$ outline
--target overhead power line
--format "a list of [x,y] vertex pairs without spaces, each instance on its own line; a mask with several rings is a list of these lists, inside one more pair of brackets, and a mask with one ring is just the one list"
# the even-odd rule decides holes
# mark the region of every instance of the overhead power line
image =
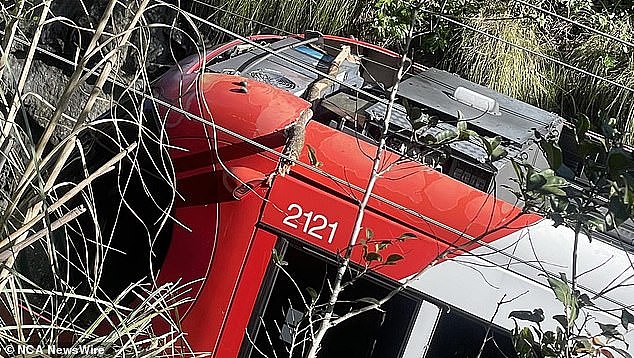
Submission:
[[[115,78],[110,75],[107,80],[110,83],[151,101],[155,104],[191,118],[211,127],[218,129],[219,131],[269,153],[276,157],[286,160],[326,178],[331,180],[336,183],[353,189],[358,192],[363,193],[365,189],[313,166],[292,158],[284,154],[254,140],[217,124],[212,120],[205,119],[202,116],[193,114],[182,108],[138,89]],[[399,204],[372,193],[372,198],[378,200],[421,219],[426,222],[442,228],[482,245],[486,245],[486,243],[461,231]],[[72,66],[77,66],[74,62],[38,46],[36,50],[41,53],[56,59]],[[29,42],[21,39],[16,39],[16,41],[26,45]],[[86,73],[90,71],[89,69],[83,69]],[[5,34],[0,29],[0,34]],[[97,74],[98,71],[91,71]]]
[[[254,19],[229,10],[223,8],[215,5],[209,4],[201,0],[193,0],[194,3],[201,5],[214,10],[217,12],[222,12],[236,18],[246,21],[258,24],[258,25],[277,31],[282,34],[293,36],[297,35],[297,34],[286,30],[276,26],[260,21]],[[389,65],[369,58],[365,58],[366,61],[370,62],[395,71],[399,69]],[[334,47],[327,44],[323,45],[331,49],[335,49]],[[409,68],[405,73],[410,73],[414,68]],[[424,65],[420,67],[426,68]],[[186,12],[189,14],[191,12]]]
[[364,95],[386,105],[389,104],[387,100],[360,88],[358,88],[346,82],[317,69],[314,67],[292,58],[274,50],[267,46],[261,44],[248,38],[223,27],[210,21],[162,0],[157,0],[157,3],[159,3],[178,12],[184,13],[192,19],[198,21],[232,37],[263,51],[270,55],[281,59],[289,63],[297,66],[305,70],[318,75],[353,91]]

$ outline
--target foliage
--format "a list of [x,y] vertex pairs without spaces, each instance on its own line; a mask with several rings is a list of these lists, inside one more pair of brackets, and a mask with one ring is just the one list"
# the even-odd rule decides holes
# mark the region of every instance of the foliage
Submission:
[[[246,0],[231,0],[227,1],[209,0],[198,1],[197,0],[184,1],[183,7],[217,24],[237,33],[245,36],[258,33],[277,33],[281,31],[291,33],[302,33],[306,30],[314,30],[329,34],[338,34],[353,25],[362,14],[365,7],[365,2],[357,0],[301,0],[297,1],[277,0],[252,1]],[[223,34],[212,32],[207,35],[209,40],[216,40],[224,38]]]
[[[616,126],[623,131],[625,142],[632,144],[634,139],[632,123],[634,119],[634,93],[620,88],[601,80],[570,71],[565,71],[563,81],[566,90],[571,94],[567,97],[563,97],[567,112],[578,111],[592,117],[602,113],[618,119]],[[628,46],[612,40],[606,40],[604,36],[593,34],[570,43],[571,49],[564,56],[565,61],[581,68],[628,87],[634,88],[634,49]],[[610,15],[599,13],[591,17],[593,26],[612,35],[630,42],[634,41],[634,25],[632,15]],[[592,124],[599,128],[600,123],[596,122]]]
[[[416,50],[428,59],[431,64],[458,73],[475,82],[485,85],[510,96],[569,117],[576,117],[579,112],[595,119],[600,110],[618,120],[617,127],[624,131],[626,143],[633,143],[634,104],[632,91],[619,87],[616,83],[634,89],[634,48],[632,48],[634,12],[631,2],[600,2],[548,0],[540,2],[537,9],[515,1],[489,2],[470,0],[452,0],[443,2],[426,2],[419,20]],[[404,17],[407,2],[382,0],[376,2],[375,29],[380,36],[387,36],[386,43],[397,43],[403,39]],[[625,41],[619,42],[580,26],[593,28]],[[572,20],[568,22],[538,9],[541,9]],[[610,83],[581,71],[593,73],[614,83]],[[557,63],[535,54],[542,54],[562,63]],[[591,123],[596,127],[601,123]]]
[[414,7],[423,9],[419,13],[414,44],[416,51],[426,54],[439,54],[444,51],[454,35],[454,27],[436,18],[437,14],[449,13],[459,17],[470,16],[480,8],[482,1],[478,0],[430,1],[374,0],[375,7],[373,27],[379,41],[388,44],[400,44],[405,40],[409,23],[409,15]]
[[395,39],[402,41],[407,35],[410,16],[413,5],[410,1],[388,0],[376,0],[375,5],[376,16],[374,27],[379,37],[385,39]]
[[[600,329],[600,333],[593,335],[586,334],[586,325],[590,323],[587,316],[579,327],[576,323],[577,319],[584,314],[585,308],[593,305],[589,297],[585,294],[581,294],[569,286],[567,279],[563,273],[560,278],[551,277],[547,279],[556,298],[563,306],[563,314],[551,317],[559,324],[554,331],[544,329],[541,324],[545,319],[542,308],[538,308],[531,311],[512,311],[509,317],[515,320],[516,326],[513,332],[513,343],[520,358],[543,358],[550,357],[557,358],[580,357],[584,356],[612,358],[617,354],[625,358],[631,358],[630,354],[622,348],[627,346],[615,325],[596,322]],[[629,323],[634,323],[632,315],[626,310],[621,311],[623,329],[628,329]],[[517,321],[531,322],[529,326],[520,327]],[[572,330],[572,334],[568,333]]]
[[[464,29],[461,36],[456,36],[452,43],[451,54],[446,55],[442,65],[450,71],[459,73],[473,81],[487,86],[499,92],[545,108],[554,108],[557,102],[556,86],[553,86],[557,69],[554,64],[533,54],[503,42],[492,40],[490,36]],[[465,21],[468,25],[501,39],[539,53],[553,54],[554,45],[544,41],[536,23],[528,19],[516,18],[513,13],[500,10],[498,5],[488,5],[483,7],[476,18]]]
[[[582,232],[591,237],[593,230],[605,231],[615,229],[631,216],[634,203],[634,195],[631,189],[634,184],[634,158],[631,152],[624,149],[622,132],[615,128],[616,120],[613,118],[605,119],[602,124],[603,136],[594,136],[589,133],[590,121],[587,117],[581,115],[577,124],[574,138],[580,159],[575,168],[570,168],[563,160],[563,155],[556,138],[544,137],[536,132],[537,141],[546,158],[550,168],[542,171],[527,163],[514,162],[519,190],[515,190],[516,195],[523,201],[525,210],[544,213],[554,221],[555,225],[565,225],[578,233]],[[575,187],[569,186],[569,180],[573,180],[576,176],[586,178],[586,182],[577,182]],[[606,198],[608,207],[596,198]]]
[[[532,327],[516,327],[514,334],[515,346],[521,357],[547,357],[600,356],[613,357],[612,352],[618,353],[625,357],[631,357],[622,348],[614,343],[623,339],[616,326],[597,322],[601,330],[601,334],[588,336],[586,326],[591,315],[583,309],[592,305],[589,297],[575,289],[576,275],[576,246],[582,232],[590,239],[595,231],[617,230],[621,224],[632,217],[634,196],[630,188],[634,185],[634,155],[623,148],[623,134],[613,126],[617,123],[614,118],[604,119],[602,125],[603,137],[589,134],[590,120],[582,115],[578,121],[573,135],[580,160],[573,169],[564,162],[562,152],[557,143],[557,138],[544,137],[536,132],[536,139],[550,167],[540,171],[531,164],[514,162],[517,178],[517,188],[511,188],[524,203],[524,210],[542,213],[553,220],[555,226],[563,225],[575,231],[572,286],[563,273],[560,278],[552,277],[546,278],[557,299],[562,305],[564,314],[552,317],[562,326],[555,331],[544,331],[540,323],[545,319],[540,308],[531,311],[516,311],[511,314],[512,318],[532,322]],[[621,313],[623,329],[627,329],[632,317],[630,312],[624,309]],[[582,311],[585,316],[579,324]],[[581,182],[574,177],[585,178]],[[575,179],[575,186],[570,184]]]

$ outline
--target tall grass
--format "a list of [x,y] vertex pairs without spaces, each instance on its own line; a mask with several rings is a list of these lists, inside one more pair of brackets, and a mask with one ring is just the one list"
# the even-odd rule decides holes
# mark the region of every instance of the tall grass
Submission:
[[[447,52],[443,64],[451,71],[456,72],[470,80],[489,87],[497,91],[538,106],[551,109],[555,107],[558,90],[558,82],[554,65],[543,59],[516,47],[509,45],[485,35],[473,32],[469,30],[464,30]],[[505,40],[540,53],[549,54],[553,52],[554,47],[544,40],[535,24],[530,19],[516,18],[511,14],[486,8],[481,11],[479,18],[470,20],[469,25]]]
[[[567,118],[576,118],[581,112],[593,120],[595,124],[600,123],[602,117],[616,117],[619,121],[619,128],[624,131],[626,143],[634,144],[634,93],[599,79],[565,67],[493,38],[470,30],[457,28],[457,34],[446,51],[441,65],[450,71],[456,72],[470,80],[485,85],[510,96],[557,113]],[[552,18],[540,24],[534,17],[525,15],[505,2],[484,5],[477,18],[465,20],[471,26],[524,48],[559,59],[573,66],[629,87],[634,87],[634,49],[602,36]],[[634,39],[633,16],[625,12],[609,16],[600,12],[590,16],[584,11],[583,18],[573,18],[630,42]]]
[[[154,123],[147,102],[140,93],[151,94],[147,58],[153,36],[145,18],[149,1],[128,2],[108,1],[99,18],[88,22],[91,28],[82,28],[67,19],[55,18],[50,10],[53,0],[5,2],[0,9],[0,18],[4,19],[0,95],[0,303],[0,348],[22,345],[102,348],[105,356],[155,356],[189,351],[178,323],[172,316],[173,310],[186,301],[187,283],[156,283],[157,267],[153,266],[162,234],[169,233],[169,215],[175,192],[174,175],[166,150],[166,136],[160,123]],[[43,31],[55,25],[65,27],[81,35],[85,47],[78,48],[67,80],[55,87],[61,93],[34,93],[39,87],[30,87],[38,61]],[[46,127],[38,134],[23,103],[28,99],[49,108]],[[96,113],[96,102],[108,103],[108,113]],[[122,71],[125,60],[136,62],[133,72]],[[19,61],[10,54],[21,48],[23,58]],[[112,85],[113,78],[123,82],[123,86]],[[81,3],[83,9],[89,9],[91,4]],[[155,324],[162,321],[160,332]],[[153,28],[170,25],[153,24]],[[82,356],[70,353],[63,356]]]
[[[593,116],[600,112],[604,115],[619,119],[619,128],[624,131],[626,143],[634,144],[634,93],[601,80],[570,71],[565,71],[564,75],[566,87],[570,97],[564,97],[565,105],[571,113],[581,112]],[[615,41],[607,40],[603,36],[593,35],[584,38],[579,44],[568,53],[564,59],[573,65],[634,89],[634,50]],[[634,41],[634,26],[632,16],[621,18],[615,18],[603,30],[629,41]]]
[[[278,29],[293,33],[301,33],[305,30],[312,29],[328,34],[345,34],[344,30],[352,26],[361,14],[366,2],[359,0],[258,0],[254,1],[244,0],[187,0],[191,3],[190,7],[191,11],[235,32],[244,35],[260,33],[279,33]],[[266,23],[271,26],[265,26],[256,22]],[[255,21],[243,21],[249,19]]]

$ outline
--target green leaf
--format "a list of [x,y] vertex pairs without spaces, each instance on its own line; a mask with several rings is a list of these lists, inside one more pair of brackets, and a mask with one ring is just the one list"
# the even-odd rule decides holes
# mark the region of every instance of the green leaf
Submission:
[[398,254],[390,254],[387,258],[385,262],[386,265],[392,265],[401,260],[404,258],[402,255]]
[[376,250],[378,251],[386,249],[392,243],[388,240],[384,240],[376,244],[375,245]]
[[541,176],[545,178],[546,182],[542,186],[538,188],[538,190],[545,193],[549,193],[560,196],[565,196],[567,195],[565,191],[560,188],[567,186],[567,181],[563,178],[557,176],[550,170],[545,170],[540,173]]
[[547,181],[545,177],[540,173],[536,172],[534,169],[530,168],[527,172],[526,181],[526,189],[529,190],[536,190],[542,187]]
[[501,136],[497,136],[491,139],[490,140],[491,149],[493,150],[500,146],[500,145],[502,141],[502,137]]
[[550,167],[554,170],[556,170],[562,165],[563,159],[561,150],[557,144],[546,139],[542,138],[539,142],[541,148],[545,155]]
[[519,181],[520,186],[522,186],[523,181],[524,177],[524,173],[522,168],[518,162],[513,159],[511,159],[511,162],[517,178]]
[[584,138],[587,131],[589,130],[590,126],[590,122],[589,118],[585,115],[581,114],[576,124],[576,135],[579,143],[580,142],[584,139]]
[[458,137],[458,133],[455,130],[451,129],[446,129],[434,135],[435,141],[437,143],[443,143],[449,141]]
[[617,325],[615,324],[605,324],[598,322],[597,323],[602,331],[601,335],[602,335],[608,338],[613,338],[620,339],[621,333],[616,329]]
[[513,311],[509,314],[509,318],[515,318],[521,320],[537,323],[543,322],[545,317],[544,318],[544,313],[541,308],[537,308],[532,311],[521,310]]
[[588,295],[584,293],[585,294],[581,294],[578,298],[579,304],[580,302],[580,307],[593,306],[594,306],[594,304],[591,300]]
[[366,262],[378,261],[382,261],[382,256],[378,253],[374,252],[370,252],[366,254],[364,258]]
[[484,137],[480,137],[482,143],[483,143],[485,151],[486,151],[487,155],[488,156],[490,157],[492,153],[494,148],[492,145],[492,140],[489,138]]
[[627,329],[629,324],[632,323],[634,323],[634,315],[628,311],[624,309],[622,310],[621,319],[621,323],[624,328]]
[[576,352],[580,353],[584,353],[591,352],[593,348],[592,342],[587,338],[585,337],[575,337],[576,344],[577,348],[576,347]]
[[556,342],[557,338],[555,333],[551,331],[546,331],[543,336],[542,341],[544,344],[551,344]]
[[318,296],[318,294],[316,290],[311,287],[307,287],[306,290],[310,296],[313,303],[314,302],[317,300]]
[[416,238],[417,237],[416,235],[412,233],[407,232],[402,234],[396,239],[399,241],[404,241],[408,239]]
[[568,207],[569,205],[569,201],[567,197],[557,196],[551,196],[549,199],[550,204],[551,208],[554,212],[561,213],[565,211]]
[[556,315],[552,317],[564,328],[566,328],[568,325],[568,321],[565,315]]
[[607,162],[609,175],[614,179],[617,179],[618,176],[627,172],[634,170],[634,161],[631,154],[620,148],[613,148],[608,154]]
[[630,218],[631,212],[631,206],[624,203],[622,199],[624,199],[618,195],[615,195],[610,198],[608,206],[608,212],[606,215],[606,222],[610,226],[617,227]]
[[491,161],[496,161],[503,158],[507,156],[508,154],[507,150],[503,147],[501,146],[497,146],[492,152],[490,156],[491,157]]
[[532,332],[529,327],[524,327],[515,334],[513,338],[514,347],[521,357],[532,357],[532,347],[538,344],[535,341],[534,336]]
[[463,132],[467,130],[467,122],[463,120],[459,120],[457,123],[457,127],[458,131]]
[[428,133],[422,139],[422,141],[426,144],[435,144],[437,141],[436,136],[433,135]]
[[574,297],[568,284],[564,274],[562,272],[562,279],[551,277],[547,278],[549,284],[557,299],[564,304],[567,309],[568,317],[566,317],[570,327],[574,322],[578,315],[578,306],[577,302],[576,297]]
[[459,133],[458,138],[458,140],[463,140],[461,141],[467,140],[469,139],[471,135],[470,133],[474,131],[468,130],[461,130],[457,133]]
[[411,105],[409,101],[403,97],[402,102],[404,107],[405,107],[407,114],[409,118],[412,123],[419,121],[422,116],[422,112],[421,108]]

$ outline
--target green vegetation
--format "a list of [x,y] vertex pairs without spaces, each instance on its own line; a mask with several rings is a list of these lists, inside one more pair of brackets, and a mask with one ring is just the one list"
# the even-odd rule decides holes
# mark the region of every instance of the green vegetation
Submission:
[[[578,118],[581,113],[598,121],[591,123],[597,132],[602,119],[613,117],[617,120],[617,127],[625,133],[624,140],[628,143],[634,143],[633,125],[634,121],[634,93],[630,89],[634,87],[634,30],[634,5],[631,1],[601,2],[547,0],[541,3],[538,9],[518,0],[495,3],[478,0],[455,0],[440,4],[432,2],[426,4],[419,25],[422,32],[417,45],[417,55],[431,65],[455,72],[468,79],[527,102],[555,112],[569,119]],[[405,8],[400,1],[376,0],[377,7],[375,29],[378,34],[392,37],[393,42],[402,40],[398,28],[399,12]],[[587,29],[592,28],[624,41],[618,41]],[[582,73],[584,70],[608,81]]]
[[[348,31],[357,19],[361,17],[367,2],[358,0],[261,0],[257,1],[243,0],[231,0],[225,1],[213,0],[193,1],[190,6],[191,11],[198,14],[207,14],[207,19],[230,30],[243,35],[248,35],[258,33],[279,33],[278,29],[293,33],[300,33],[307,29],[311,29],[331,34],[342,34]],[[265,23],[270,26],[265,26],[259,23]],[[255,21],[244,21],[244,19],[253,20]]]
[[[517,1],[490,2],[478,0],[425,1],[419,20],[419,33],[414,41],[417,60],[459,74],[465,78],[571,119],[583,114],[591,118],[618,118],[618,128],[626,133],[623,140],[634,144],[634,108],[632,91],[565,67],[519,47],[544,55],[630,88],[634,88],[634,48],[610,39]],[[257,1],[237,0],[190,0],[189,10],[242,35],[258,33],[301,32],[312,29],[331,34],[354,35],[372,42],[398,47],[405,37],[408,10],[412,5],[409,1],[385,0],[364,1],[358,0],[261,0]],[[633,40],[634,6],[631,1],[596,2],[549,0],[541,3],[539,7],[629,42]],[[209,40],[225,39],[222,35],[214,33]],[[469,26],[488,35],[466,28],[460,24]],[[448,21],[438,15],[451,19],[459,24]]]
[[[453,45],[456,51],[450,56],[446,56],[443,66],[450,71],[459,73],[472,81],[486,85],[497,91],[544,108],[551,108],[555,106],[557,101],[557,88],[555,78],[557,70],[553,64],[546,60],[523,50],[500,41],[496,41],[483,34],[475,33],[468,36],[461,36]],[[517,44],[536,52],[548,54],[553,53],[553,46],[540,40],[539,30],[534,22],[526,19],[515,19],[509,14],[492,14],[486,9],[481,11],[480,17],[469,21],[470,25],[512,43]],[[488,19],[493,16],[500,16],[504,19]]]

